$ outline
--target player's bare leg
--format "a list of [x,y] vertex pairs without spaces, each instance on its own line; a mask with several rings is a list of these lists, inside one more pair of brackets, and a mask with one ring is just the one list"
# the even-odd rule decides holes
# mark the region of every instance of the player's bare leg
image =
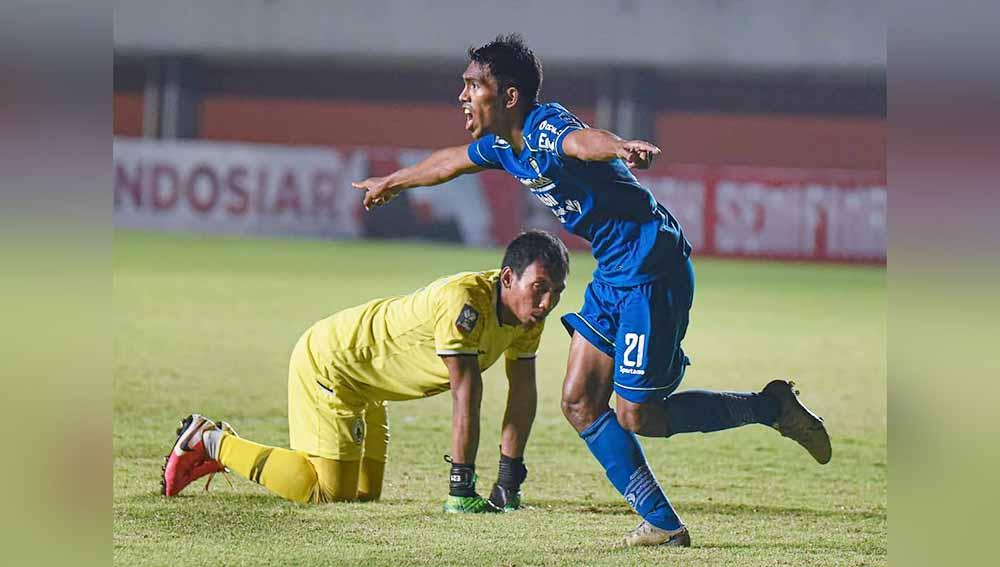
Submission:
[[580,433],[588,427],[599,417],[608,411],[612,388],[613,359],[593,346],[581,334],[577,333],[572,337],[566,375],[563,386],[562,397],[562,411],[569,423]]
[[628,504],[644,518],[643,523],[624,538],[623,544],[629,546],[668,545],[691,546],[687,529],[677,516],[649,468],[635,434],[623,428],[609,404],[612,387],[613,359],[588,342],[580,333],[575,333],[571,343],[567,374],[563,387],[562,409],[565,416],[578,432],[594,456],[605,469],[608,479],[623,496]]

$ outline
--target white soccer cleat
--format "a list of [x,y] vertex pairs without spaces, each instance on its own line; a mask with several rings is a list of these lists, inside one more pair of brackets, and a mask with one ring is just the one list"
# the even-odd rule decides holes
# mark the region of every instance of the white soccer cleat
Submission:
[[691,540],[687,527],[683,526],[675,531],[664,530],[650,524],[644,520],[640,525],[625,535],[623,543],[625,547],[642,546],[688,547],[691,547]]

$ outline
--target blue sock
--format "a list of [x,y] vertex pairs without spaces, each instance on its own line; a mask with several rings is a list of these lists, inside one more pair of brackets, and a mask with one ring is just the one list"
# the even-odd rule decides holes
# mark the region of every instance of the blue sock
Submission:
[[713,432],[738,427],[752,423],[771,425],[776,421],[779,409],[776,401],[767,395],[756,393],[732,392],[719,392],[703,390],[690,390],[670,395],[662,401],[667,411],[671,434],[694,432]]
[[646,462],[644,454],[635,434],[622,428],[618,422],[614,411],[609,409],[580,434],[594,456],[605,469],[608,479],[625,498],[628,504],[649,523],[659,528],[669,530],[677,530],[683,525],[661,489]]

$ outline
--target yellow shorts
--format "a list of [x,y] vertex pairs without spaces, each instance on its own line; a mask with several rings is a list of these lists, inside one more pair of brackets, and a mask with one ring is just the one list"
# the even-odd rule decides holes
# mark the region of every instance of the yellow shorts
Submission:
[[288,398],[290,448],[324,458],[346,461],[357,461],[363,458],[385,463],[386,459],[389,434],[385,401],[369,401],[356,392],[342,376],[326,375],[315,363],[308,349],[309,330],[298,340],[289,363]]

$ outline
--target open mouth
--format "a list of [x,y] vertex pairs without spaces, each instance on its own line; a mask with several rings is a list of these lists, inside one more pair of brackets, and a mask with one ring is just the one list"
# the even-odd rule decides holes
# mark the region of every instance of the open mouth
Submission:
[[468,131],[472,131],[473,127],[473,118],[472,113],[470,108],[464,107],[463,109],[465,117],[465,129]]

